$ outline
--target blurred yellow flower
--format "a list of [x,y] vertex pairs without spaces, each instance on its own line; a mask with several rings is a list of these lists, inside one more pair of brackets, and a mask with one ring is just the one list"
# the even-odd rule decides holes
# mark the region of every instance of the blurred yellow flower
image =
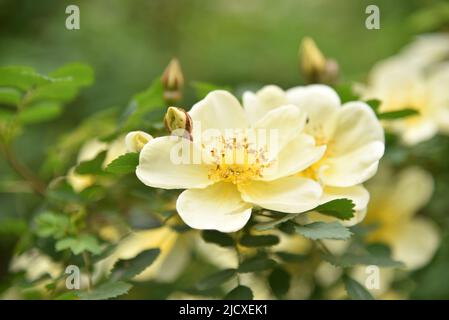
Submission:
[[[107,150],[106,156],[103,165],[104,168],[110,163],[118,157],[126,153],[127,149],[125,142],[125,137],[121,136],[110,143],[103,142],[97,139],[93,139],[86,142],[80,149],[77,159],[77,164],[86,161],[92,160],[100,153]],[[80,192],[95,183],[95,177],[91,175],[80,175],[75,172],[75,167],[72,167],[67,174],[67,180],[76,192]]]
[[431,175],[419,167],[411,167],[404,169],[396,175],[387,166],[383,166],[378,175],[367,185],[371,195],[371,199],[368,209],[368,213],[364,221],[365,224],[379,226],[369,235],[366,241],[386,243],[392,248],[392,255],[394,259],[404,262],[408,269],[416,269],[422,267],[430,261],[439,245],[440,239],[437,227],[430,219],[416,215],[419,210],[425,206],[430,199],[433,191],[433,180]]
[[155,262],[135,277],[132,279],[135,281],[146,281],[150,279],[155,279],[169,282],[175,280],[189,260],[191,244],[193,240],[188,233],[182,234],[175,231],[168,226],[163,226],[157,228],[132,232],[121,240],[112,254],[107,258],[97,263],[95,267],[95,278],[110,272],[113,266],[118,259],[132,259],[140,253],[146,250],[154,248],[160,248],[160,253]]
[[392,121],[385,121],[385,126],[400,135],[404,143],[411,145],[430,139],[437,133],[449,134],[449,74],[449,62],[441,62],[445,58],[449,58],[449,34],[436,34],[421,37],[397,55],[380,62],[374,66],[370,73],[367,85],[358,87],[358,91],[366,99],[381,99],[380,112],[386,112],[395,111],[408,108],[416,110],[420,114]]

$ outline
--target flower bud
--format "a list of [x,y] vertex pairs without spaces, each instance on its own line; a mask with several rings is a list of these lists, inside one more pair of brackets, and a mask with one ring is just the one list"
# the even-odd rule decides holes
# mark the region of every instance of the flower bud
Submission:
[[184,84],[184,78],[181,67],[179,61],[175,58],[173,58],[168,65],[165,70],[161,78],[162,83],[164,88],[164,97],[167,102],[173,103],[180,100],[182,96],[182,92]]
[[169,107],[164,118],[164,122],[165,126],[170,133],[173,134],[191,139],[192,125],[192,120],[190,116],[184,109],[175,107]]
[[301,71],[307,83],[323,83],[330,84],[335,83],[339,75],[339,67],[337,62],[333,59],[326,58],[317,46],[313,39],[306,37],[303,40],[300,46],[299,54]]
[[154,138],[149,134],[145,132],[141,131],[132,131],[127,134],[125,138],[125,142],[127,150],[127,152],[140,152],[145,145],[151,140]]

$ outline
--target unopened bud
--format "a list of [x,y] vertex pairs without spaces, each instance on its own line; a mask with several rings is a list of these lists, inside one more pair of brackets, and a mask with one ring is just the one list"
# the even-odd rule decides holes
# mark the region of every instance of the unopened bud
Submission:
[[307,83],[323,83],[330,84],[335,83],[339,75],[339,67],[337,62],[333,59],[326,58],[317,46],[313,39],[307,37],[302,40],[299,52],[300,64],[301,71]]
[[164,89],[164,97],[166,101],[173,103],[180,100],[182,96],[182,92],[184,84],[184,77],[182,71],[181,66],[179,62],[176,58],[173,58],[168,65],[165,70],[161,78]]
[[125,142],[126,148],[128,152],[140,152],[145,145],[151,140],[154,138],[149,134],[145,132],[141,131],[132,131],[127,134],[125,138]]
[[176,135],[185,137],[191,140],[192,124],[192,120],[190,116],[184,109],[176,107],[169,107],[164,118],[164,122],[165,126],[170,133]]

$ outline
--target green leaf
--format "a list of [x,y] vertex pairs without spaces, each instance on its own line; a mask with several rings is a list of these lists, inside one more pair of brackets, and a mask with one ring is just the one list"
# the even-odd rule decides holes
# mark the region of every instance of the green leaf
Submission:
[[417,110],[409,108],[405,108],[407,109],[398,110],[396,111],[386,112],[378,114],[378,118],[381,120],[391,120],[403,118],[418,115],[419,113]]
[[120,241],[116,243],[114,243],[108,244],[102,251],[100,254],[93,256],[91,260],[93,264],[95,264],[111,256],[115,251],[120,243]]
[[368,254],[349,254],[349,253],[339,257],[326,255],[323,255],[323,259],[327,260],[329,262],[334,265],[342,267],[349,267],[357,265],[375,265],[381,267],[391,267],[395,268],[405,266],[402,262],[394,260],[389,257],[385,256],[376,256]]
[[87,86],[93,83],[94,77],[94,73],[91,67],[85,64],[79,63],[71,63],[66,65],[65,65],[56,70],[49,74],[52,78],[62,78],[71,82],[77,86]]
[[440,30],[442,31],[447,25],[449,21],[449,3],[444,1],[440,2],[433,2],[427,6],[423,6],[422,8],[413,11],[406,21],[411,30],[416,34],[423,33],[437,32]]
[[224,298],[226,300],[253,300],[254,297],[252,291],[249,287],[241,285],[240,285],[230,291]]
[[214,288],[228,281],[236,275],[237,270],[235,269],[227,269],[220,271],[209,276],[199,281],[196,286],[199,290],[206,290]]
[[28,107],[21,111],[18,115],[18,119],[21,123],[25,124],[38,123],[47,121],[52,120],[58,117],[62,112],[62,106],[56,102],[47,101],[45,102],[41,102],[34,105]]
[[66,102],[72,100],[78,94],[78,90],[76,86],[69,82],[52,82],[38,87],[29,94],[27,101],[29,103],[45,100],[49,100],[61,102]]
[[404,267],[404,263],[392,259],[390,249],[386,246],[382,244],[373,244],[367,247],[367,252],[357,253],[346,253],[340,256],[324,254],[322,255],[323,259],[336,266],[345,268],[354,266],[359,265],[375,265],[381,267],[391,267],[395,268],[400,267]]
[[45,212],[41,214],[36,218],[36,224],[37,228],[36,233],[41,237],[49,237],[51,236],[58,239],[64,236],[70,225],[70,220],[68,216],[51,212]]
[[240,265],[237,272],[242,273],[257,272],[273,268],[276,264],[276,262],[272,259],[270,259],[265,256],[256,256],[243,261]]
[[285,215],[281,218],[273,220],[274,221],[265,222],[257,224],[254,227],[255,229],[261,231],[272,229],[276,226],[280,224],[295,218],[296,217],[301,213],[291,213]]
[[131,259],[123,260],[121,259],[116,262],[111,272],[111,277],[114,279],[130,279],[138,275],[148,267],[156,260],[160,253],[160,249],[156,248],[144,251],[140,253],[135,257]]
[[218,231],[212,230],[205,230],[202,232],[202,236],[203,240],[207,242],[216,244],[223,247],[231,247],[235,245],[234,240],[232,237],[227,234]]
[[349,296],[352,300],[374,300],[373,296],[369,293],[367,289],[358,282],[353,279],[349,277],[345,277],[344,282],[346,290]]
[[101,174],[103,171],[103,165],[106,155],[106,151],[102,151],[104,152],[99,153],[94,159],[82,162],[76,167],[75,172],[78,174],[84,175],[89,174]]
[[198,82],[193,82],[192,85],[195,91],[197,99],[202,99],[207,96],[208,93],[215,90],[224,90],[231,91],[229,87],[225,86],[221,86],[205,82],[200,82],[196,81]]
[[70,292],[65,292],[55,297],[54,300],[77,300],[79,297],[79,293],[75,291],[68,291]]
[[276,255],[282,260],[287,263],[293,263],[304,262],[307,258],[307,256],[303,254],[298,254],[287,252],[279,251],[281,252],[275,252]]
[[354,215],[354,209],[355,205],[352,200],[346,199],[335,199],[323,204],[318,206],[313,210],[322,214],[335,217],[342,220],[347,220],[351,219]]
[[74,237],[69,237],[61,239],[62,240],[57,241],[55,247],[57,251],[61,251],[67,249],[69,249],[76,255],[86,251],[95,254],[100,254],[102,250],[98,242],[97,238],[91,235],[84,234],[76,238]]
[[307,238],[314,240],[323,239],[327,239],[344,240],[349,239],[352,234],[349,229],[345,227],[338,222],[334,221],[329,223],[321,222],[315,222],[305,225],[295,225],[295,232],[300,234]]
[[377,115],[379,108],[381,104],[381,101],[377,99],[371,99],[364,102],[367,103],[373,110]]
[[90,292],[83,292],[78,295],[80,299],[85,300],[104,300],[114,298],[128,293],[128,291],[132,288],[131,284],[121,281],[115,282],[108,282],[101,285],[96,288]]
[[146,120],[151,119],[151,114],[158,109],[162,111],[165,104],[163,96],[163,88],[162,83],[160,79],[156,79],[147,90],[138,94],[133,98],[125,112],[122,118],[122,131],[128,131],[139,128],[147,126]]
[[9,66],[5,67],[0,67],[0,86],[17,88],[21,90],[26,91],[35,86],[51,82],[50,78],[40,75],[32,68],[23,66]]
[[18,105],[22,97],[22,93],[18,90],[13,88],[1,88],[0,86],[0,104],[13,105]]
[[240,240],[240,244],[247,247],[256,247],[267,246],[271,246],[275,245],[279,243],[279,239],[277,236],[273,235],[253,235],[245,234]]
[[287,271],[280,267],[275,269],[269,274],[268,281],[271,288],[276,297],[281,297],[287,293],[290,287],[291,277],[291,276]]
[[116,174],[123,174],[134,173],[139,163],[139,153],[127,153],[125,154],[120,156],[114,160],[106,167],[105,171],[108,172]]

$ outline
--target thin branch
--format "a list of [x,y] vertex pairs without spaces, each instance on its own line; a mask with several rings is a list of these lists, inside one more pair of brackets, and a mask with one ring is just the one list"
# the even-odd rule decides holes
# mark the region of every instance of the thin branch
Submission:
[[334,255],[321,240],[316,240],[316,241],[320,246],[325,253],[331,256],[335,256]]
[[15,154],[11,149],[8,144],[7,144],[0,139],[0,151],[13,170],[20,176],[29,183],[30,187],[32,188],[35,193],[41,196],[45,196],[46,184],[36,175],[35,175],[33,171],[26,166],[21,163],[17,158]]
[[93,287],[92,278],[92,276],[90,270],[90,261],[89,256],[85,250],[82,255],[84,263],[85,269],[87,275],[88,281],[88,285],[87,289],[89,293]]

